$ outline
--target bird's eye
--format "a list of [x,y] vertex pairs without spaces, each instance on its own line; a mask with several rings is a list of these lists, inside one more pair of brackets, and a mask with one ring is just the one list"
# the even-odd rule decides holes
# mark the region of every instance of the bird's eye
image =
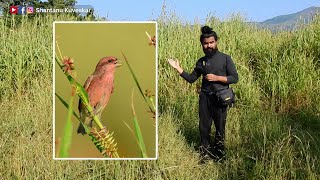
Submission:
[[111,58],[109,61],[108,59],[108,62],[112,62]]

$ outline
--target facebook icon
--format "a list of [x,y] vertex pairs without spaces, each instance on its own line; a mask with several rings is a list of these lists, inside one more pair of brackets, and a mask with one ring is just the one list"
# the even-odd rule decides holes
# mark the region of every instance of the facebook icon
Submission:
[[19,6],[18,9],[18,14],[23,15],[27,14],[26,13],[26,7],[24,6]]

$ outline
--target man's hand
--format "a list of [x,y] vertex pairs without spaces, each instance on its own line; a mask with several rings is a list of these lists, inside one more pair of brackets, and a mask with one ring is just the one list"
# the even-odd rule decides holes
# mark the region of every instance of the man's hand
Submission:
[[179,66],[180,68],[180,66],[178,61],[174,61],[173,59],[168,59],[169,64],[174,68],[177,69]]
[[174,59],[168,59],[169,64],[179,72],[180,75],[183,71],[183,70],[180,66],[179,62],[177,61],[172,60]]
[[208,74],[204,77],[209,81],[217,81],[225,83],[227,82],[227,77],[223,76],[219,76],[214,74]]

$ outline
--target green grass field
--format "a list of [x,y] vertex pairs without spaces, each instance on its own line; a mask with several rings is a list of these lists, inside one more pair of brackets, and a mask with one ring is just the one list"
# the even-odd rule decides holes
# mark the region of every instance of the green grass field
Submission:
[[320,95],[320,22],[319,18],[312,24],[293,33],[283,32],[275,34],[249,26],[240,17],[233,17],[225,22],[220,22],[214,18],[209,18],[206,24],[213,27],[220,37],[218,46],[221,51],[231,55],[237,67],[240,79],[237,85],[233,85],[238,99],[236,106],[229,111],[226,134],[227,160],[222,164],[211,162],[198,166],[199,157],[195,147],[199,144],[198,119],[198,99],[197,88],[200,84],[200,80],[192,85],[186,83],[166,62],[167,57],[179,59],[183,68],[190,72],[198,58],[203,55],[199,40],[200,26],[197,22],[192,27],[174,16],[163,14],[158,20],[158,95],[159,155],[157,161],[53,161],[52,155],[52,21],[57,20],[77,20],[72,17],[64,16],[56,17],[50,16],[31,19],[22,19],[20,25],[13,20],[0,19],[0,167],[0,179],[319,179],[320,175]]

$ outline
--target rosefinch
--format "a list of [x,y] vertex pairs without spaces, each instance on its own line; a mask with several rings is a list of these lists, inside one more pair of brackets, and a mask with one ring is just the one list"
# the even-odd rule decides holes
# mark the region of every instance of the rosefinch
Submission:
[[[122,64],[117,64],[117,58],[110,56],[101,59],[97,65],[93,74],[89,76],[84,85],[84,88],[87,92],[90,105],[92,106],[94,115],[97,115],[99,119],[102,112],[106,106],[109,100],[110,96],[113,91],[114,87],[114,75],[116,67],[120,66]],[[82,102],[80,98],[78,107],[80,116],[80,120],[91,127],[92,125],[93,117],[89,115],[89,114]],[[81,123],[80,124],[77,132],[82,134],[82,135],[86,134],[85,130]]]

